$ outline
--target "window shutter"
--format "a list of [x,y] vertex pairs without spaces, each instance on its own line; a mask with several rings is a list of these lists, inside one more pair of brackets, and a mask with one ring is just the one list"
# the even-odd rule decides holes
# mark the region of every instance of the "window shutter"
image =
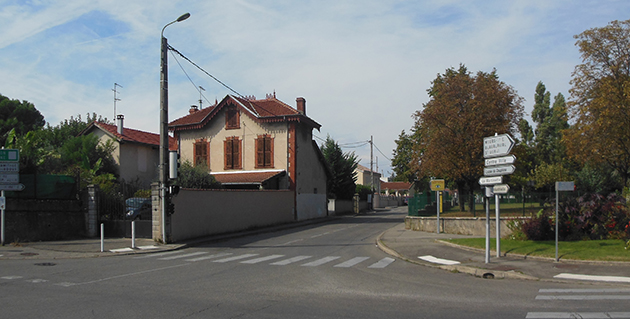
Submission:
[[224,159],[225,163],[225,169],[228,169],[233,168],[232,165],[232,140],[230,139],[228,139],[224,141],[224,147],[225,153],[224,151],[225,157]]
[[256,150],[257,148],[256,157],[256,167],[263,167],[264,165],[264,138],[263,136],[259,136],[256,140]]
[[241,157],[240,153],[241,145],[241,141],[237,138],[236,137],[233,141],[233,146],[232,144],[233,150],[233,158],[234,168],[238,168],[238,169],[242,168],[241,163]]

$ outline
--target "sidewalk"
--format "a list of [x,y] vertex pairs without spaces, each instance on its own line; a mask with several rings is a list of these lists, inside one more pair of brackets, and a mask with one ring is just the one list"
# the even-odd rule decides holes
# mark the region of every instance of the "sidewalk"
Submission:
[[[563,261],[557,262],[552,258],[538,258],[502,253],[502,257],[497,258],[494,249],[491,254],[490,263],[485,264],[485,250],[481,250],[457,246],[440,240],[454,238],[465,238],[471,236],[448,234],[441,234],[418,231],[406,230],[403,222],[381,234],[377,241],[378,246],[384,251],[389,254],[416,264],[443,269],[449,271],[467,273],[475,276],[487,278],[507,278],[537,280],[566,280],[592,282],[604,282],[626,284],[630,285],[630,263],[614,262],[580,261]],[[424,257],[424,261],[418,257]]]

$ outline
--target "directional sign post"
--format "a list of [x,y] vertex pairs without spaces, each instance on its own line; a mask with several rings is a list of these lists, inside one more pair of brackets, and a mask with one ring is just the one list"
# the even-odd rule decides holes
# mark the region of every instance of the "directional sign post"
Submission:
[[436,206],[437,210],[436,221],[437,229],[436,233],[439,234],[440,232],[440,224],[441,198],[440,193],[444,190],[445,186],[445,181],[442,179],[436,179],[430,181],[430,188],[431,190],[436,192]]
[[505,156],[509,154],[511,150],[515,143],[511,136],[507,134],[498,135],[484,138],[483,142],[484,144],[484,158],[492,158],[496,157]]
[[2,204],[0,208],[0,245],[4,246],[5,238],[5,216],[6,200],[4,192],[6,190],[19,191],[24,189],[24,185],[19,183],[19,150],[15,149],[0,149],[0,201]]
[[559,197],[559,192],[562,191],[574,191],[574,183],[573,181],[567,182],[561,182],[557,181],[555,184],[556,192],[556,205],[555,218],[556,222],[555,229],[555,257],[557,262],[559,261],[558,248],[558,225]]
[[493,186],[493,193],[496,194],[506,194],[508,193],[510,188],[509,185],[505,184],[499,184]]

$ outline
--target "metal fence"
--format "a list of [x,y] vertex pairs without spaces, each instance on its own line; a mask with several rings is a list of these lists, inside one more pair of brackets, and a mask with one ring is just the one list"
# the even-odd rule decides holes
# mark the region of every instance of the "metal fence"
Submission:
[[23,191],[6,191],[6,197],[25,199],[35,199],[74,200],[79,199],[79,186],[75,177],[67,175],[50,175],[28,174],[19,174],[20,183],[26,185]]

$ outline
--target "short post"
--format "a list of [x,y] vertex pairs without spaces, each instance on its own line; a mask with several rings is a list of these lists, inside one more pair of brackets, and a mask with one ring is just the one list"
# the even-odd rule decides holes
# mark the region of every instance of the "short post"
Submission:
[[104,223],[101,223],[101,250],[99,251],[104,252]]
[[3,191],[2,189],[0,198],[1,197],[3,202],[1,212],[1,216],[0,241],[2,246],[6,245],[5,244],[5,228],[6,230],[5,221],[5,198],[4,189]]
[[558,181],[555,183],[556,194],[556,198],[555,221],[555,254],[556,262],[560,261],[559,260],[558,244],[559,238],[559,225],[558,227],[559,221],[559,191],[575,191],[575,185],[573,181],[568,181],[562,182]]
[[440,234],[440,196],[439,191],[436,191],[436,199],[437,217],[436,221],[437,229],[437,234]]
[[131,248],[134,249],[136,248],[135,239],[135,221],[132,220],[131,223],[131,227],[132,243]]
[[559,191],[557,185],[556,188],[556,195],[555,224],[555,259],[557,263],[559,260],[558,246],[558,242],[559,236],[558,235],[559,225],[558,227],[559,222],[558,218],[559,204]]
[[490,221],[489,208],[490,198],[492,195],[492,187],[485,187],[486,193],[484,197],[485,201],[486,215],[486,231],[485,262],[486,264],[490,262]]
[[496,228],[496,257],[500,257],[501,247],[500,238],[501,240],[500,231],[501,226],[500,223],[500,202],[499,195],[495,193],[495,218]]

